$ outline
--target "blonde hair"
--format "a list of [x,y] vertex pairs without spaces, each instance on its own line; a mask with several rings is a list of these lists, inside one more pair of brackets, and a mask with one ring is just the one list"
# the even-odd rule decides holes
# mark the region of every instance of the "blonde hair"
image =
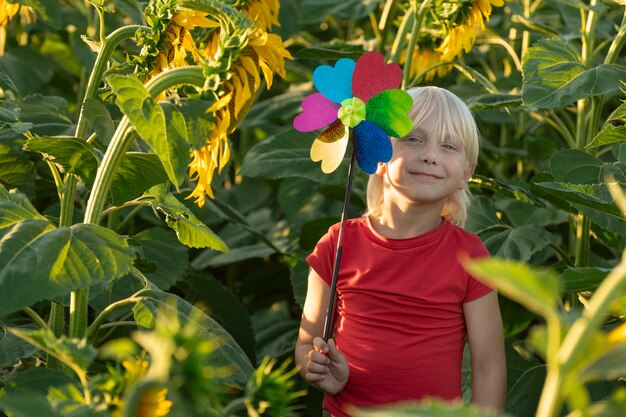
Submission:
[[[479,132],[475,119],[468,107],[457,96],[445,89],[433,86],[412,88],[406,91],[413,99],[414,104],[408,115],[413,121],[413,127],[418,126],[426,119],[434,114],[436,118],[434,128],[435,135],[440,138],[448,136],[462,140],[467,159],[468,166],[477,163],[479,151]],[[467,186],[449,196],[442,210],[441,215],[453,223],[461,227],[465,224],[471,195]],[[383,194],[383,176],[372,173],[369,178],[367,189],[367,201],[368,209],[367,214],[377,217],[382,216]]]

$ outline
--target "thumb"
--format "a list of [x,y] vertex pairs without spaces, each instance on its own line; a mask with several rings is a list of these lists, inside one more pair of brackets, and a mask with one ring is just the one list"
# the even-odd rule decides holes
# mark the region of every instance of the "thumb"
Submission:
[[319,337],[315,337],[313,341],[313,345],[315,349],[316,350],[321,353],[325,354],[330,351],[329,350],[329,345],[325,342],[323,338]]

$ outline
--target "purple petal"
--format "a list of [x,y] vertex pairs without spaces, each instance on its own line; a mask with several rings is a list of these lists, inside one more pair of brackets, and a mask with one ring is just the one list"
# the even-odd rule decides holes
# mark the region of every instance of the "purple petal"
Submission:
[[303,100],[302,104],[303,112],[296,117],[293,123],[295,129],[302,132],[308,132],[323,128],[337,119],[337,113],[341,105],[332,102],[326,98],[320,93],[314,93]]

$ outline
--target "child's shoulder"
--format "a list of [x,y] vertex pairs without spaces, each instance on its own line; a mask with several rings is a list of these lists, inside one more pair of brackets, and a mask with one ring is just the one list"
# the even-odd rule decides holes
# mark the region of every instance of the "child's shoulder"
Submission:
[[446,232],[451,240],[456,243],[460,246],[467,248],[476,248],[474,247],[484,248],[484,245],[481,239],[478,235],[452,223],[446,220],[448,224]]

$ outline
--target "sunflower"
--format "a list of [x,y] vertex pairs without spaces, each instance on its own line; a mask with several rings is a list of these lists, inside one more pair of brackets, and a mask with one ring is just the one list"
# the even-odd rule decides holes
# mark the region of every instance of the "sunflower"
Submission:
[[499,7],[503,6],[505,0],[475,0],[467,3],[464,7],[459,8],[460,19],[456,18],[453,20],[458,20],[458,23],[450,25],[441,45],[435,50],[441,53],[441,60],[446,61],[451,61],[457,56],[461,56],[465,52],[469,52],[474,44],[477,35],[484,30],[484,22],[489,20],[492,10],[492,5]]
[[166,399],[167,393],[168,392],[167,388],[150,387],[143,390],[137,402],[136,417],[162,417],[168,415],[173,403]]
[[[423,81],[432,81],[435,76],[442,77],[452,70],[452,65],[443,65],[431,70],[427,69],[442,62],[451,62],[458,56],[470,51],[474,44],[477,35],[484,30],[486,21],[490,18],[492,11],[492,6],[502,7],[505,0],[463,0],[459,1],[439,0],[433,2],[424,27],[429,29],[421,30],[412,56],[410,76],[413,78],[426,71],[423,77]],[[406,62],[407,51],[405,49],[400,58],[401,65]]]
[[[410,71],[410,76],[412,79],[426,71],[423,77],[423,81],[432,81],[436,76],[443,77],[451,71],[452,67],[451,65],[443,65],[433,69],[427,70],[431,67],[443,61],[442,54],[431,46],[423,45],[419,45],[414,49]],[[406,50],[404,50],[400,58],[400,64],[405,64],[406,60]]]
[[0,0],[0,26],[6,27],[8,24],[19,11],[20,15],[25,22],[29,23],[34,20],[35,16],[33,11],[31,7],[24,6],[18,3],[11,3],[6,0]]
[[152,31],[140,35],[140,42],[143,46],[141,55],[136,57],[137,71],[145,74],[148,79],[170,68],[192,65],[203,65],[207,76],[205,94],[215,100],[206,113],[212,113],[215,125],[204,146],[191,151],[191,162],[189,166],[189,177],[197,186],[187,198],[193,198],[200,207],[204,205],[206,196],[214,198],[211,184],[216,172],[221,172],[230,159],[229,135],[234,131],[249,109],[263,78],[268,89],[272,86],[274,73],[285,78],[285,59],[293,59],[283,45],[282,39],[278,35],[267,33],[273,25],[278,25],[279,0],[242,0],[228,1],[236,10],[231,9],[230,14],[221,14],[222,10],[213,5],[208,8],[212,12],[206,12],[178,7],[178,0],[153,0],[145,10]]
[[[268,89],[272,86],[274,72],[282,78],[286,78],[285,59],[294,59],[285,48],[280,36],[266,32],[268,28],[277,23],[279,4],[277,0],[248,1],[240,10],[251,20],[257,23],[256,28],[249,36],[247,43],[230,69],[229,76],[222,84],[222,97],[207,111],[214,112],[216,125],[207,143],[202,149],[192,152],[192,160],[189,166],[190,179],[196,182],[196,187],[187,198],[195,198],[195,202],[201,207],[205,204],[205,197],[214,198],[211,185],[216,169],[219,174],[230,160],[230,150],[227,137],[233,132],[250,108],[255,92],[260,88],[262,75]],[[219,40],[219,31],[215,31],[207,40],[203,55],[215,60],[221,52]]]
[[196,44],[190,32],[198,27],[203,28],[215,28],[219,27],[219,23],[207,18],[208,13],[187,9],[182,9],[173,15],[166,27],[164,32],[165,36],[161,44],[161,48],[153,62],[150,78],[170,68],[182,67],[189,65],[187,61],[188,53],[191,53],[193,63],[201,63],[201,57]]

